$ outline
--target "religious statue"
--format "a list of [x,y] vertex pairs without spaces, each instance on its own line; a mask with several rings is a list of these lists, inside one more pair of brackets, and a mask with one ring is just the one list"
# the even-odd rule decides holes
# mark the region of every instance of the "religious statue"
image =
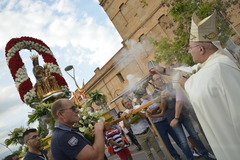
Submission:
[[41,99],[55,92],[60,91],[60,88],[57,82],[55,77],[54,77],[45,63],[44,67],[40,66],[39,63],[38,59],[38,55],[32,55],[31,58],[33,62],[33,73],[36,79],[36,83],[34,86],[37,98]]
[[55,77],[54,77],[50,71],[50,69],[46,66],[48,65],[44,65],[45,77],[44,82],[49,85],[49,89],[50,88],[53,90],[60,90],[60,88],[57,82]]

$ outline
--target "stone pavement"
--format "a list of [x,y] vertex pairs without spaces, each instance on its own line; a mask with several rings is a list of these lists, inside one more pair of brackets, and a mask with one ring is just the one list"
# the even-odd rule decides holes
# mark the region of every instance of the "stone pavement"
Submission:
[[[143,150],[139,151],[138,151],[136,146],[135,145],[131,145],[129,148],[130,152],[131,151],[133,159],[136,160],[147,160],[146,156]],[[186,158],[182,151],[180,149],[172,139],[171,140],[174,147],[180,155],[182,160],[186,160]],[[196,129],[198,132],[201,139],[205,146],[210,152],[211,153],[212,153],[211,149],[204,137],[199,131],[197,127]],[[107,156],[109,160],[120,160],[120,159],[117,154],[111,156],[108,152],[106,148],[105,154],[107,155]],[[152,147],[151,149],[156,160],[158,160],[159,159],[156,154],[154,150],[153,149]],[[160,146],[164,153],[166,155],[164,151],[163,147],[160,143],[158,139],[156,140],[159,142]],[[202,157],[198,157],[200,158],[194,158],[197,160],[206,160]]]

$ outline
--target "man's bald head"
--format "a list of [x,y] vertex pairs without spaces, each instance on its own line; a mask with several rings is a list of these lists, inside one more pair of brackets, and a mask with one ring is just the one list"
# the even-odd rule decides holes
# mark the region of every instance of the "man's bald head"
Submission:
[[57,118],[58,120],[57,112],[62,109],[64,108],[64,104],[69,101],[71,100],[68,99],[59,99],[55,101],[52,105],[51,110],[52,115],[56,121]]

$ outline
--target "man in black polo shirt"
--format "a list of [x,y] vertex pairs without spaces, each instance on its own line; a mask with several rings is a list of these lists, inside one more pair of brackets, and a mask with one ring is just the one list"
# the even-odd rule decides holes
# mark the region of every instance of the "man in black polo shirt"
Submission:
[[23,134],[23,138],[24,142],[27,146],[28,147],[28,151],[25,157],[24,156],[24,160],[48,160],[47,153],[47,151],[46,150],[42,150],[40,149],[41,147],[40,137],[39,134],[36,129],[27,129]]
[[99,122],[95,124],[94,128],[95,136],[95,140],[93,145],[80,133],[78,129],[73,127],[73,124],[79,121],[79,111],[77,107],[71,101],[67,99],[60,99],[55,101],[51,109],[52,114],[56,121],[55,124],[55,128],[52,136],[51,145],[51,149],[53,157],[56,160],[100,160],[107,159],[104,154],[105,150],[105,145],[103,129],[104,129],[104,122]]

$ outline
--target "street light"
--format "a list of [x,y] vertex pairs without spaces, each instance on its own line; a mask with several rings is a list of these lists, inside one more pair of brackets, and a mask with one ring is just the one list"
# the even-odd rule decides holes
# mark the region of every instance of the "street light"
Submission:
[[[65,70],[68,75],[74,80],[75,84],[80,91],[80,88],[77,83],[75,77],[75,70],[73,66],[74,65],[70,65],[66,67],[65,66]],[[72,75],[67,71],[71,71],[69,70],[73,70],[73,75]]]
[[[84,91],[81,91],[83,90],[79,87],[75,78],[75,70],[73,66],[74,65],[70,65],[66,67],[65,66],[65,70],[68,75],[74,80],[75,84],[76,85],[81,97],[86,104],[86,97],[84,95]],[[71,70],[73,70],[72,76],[69,72]]]
[[14,152],[6,145],[2,143],[0,143],[2,145],[6,148],[11,151],[12,154]]

